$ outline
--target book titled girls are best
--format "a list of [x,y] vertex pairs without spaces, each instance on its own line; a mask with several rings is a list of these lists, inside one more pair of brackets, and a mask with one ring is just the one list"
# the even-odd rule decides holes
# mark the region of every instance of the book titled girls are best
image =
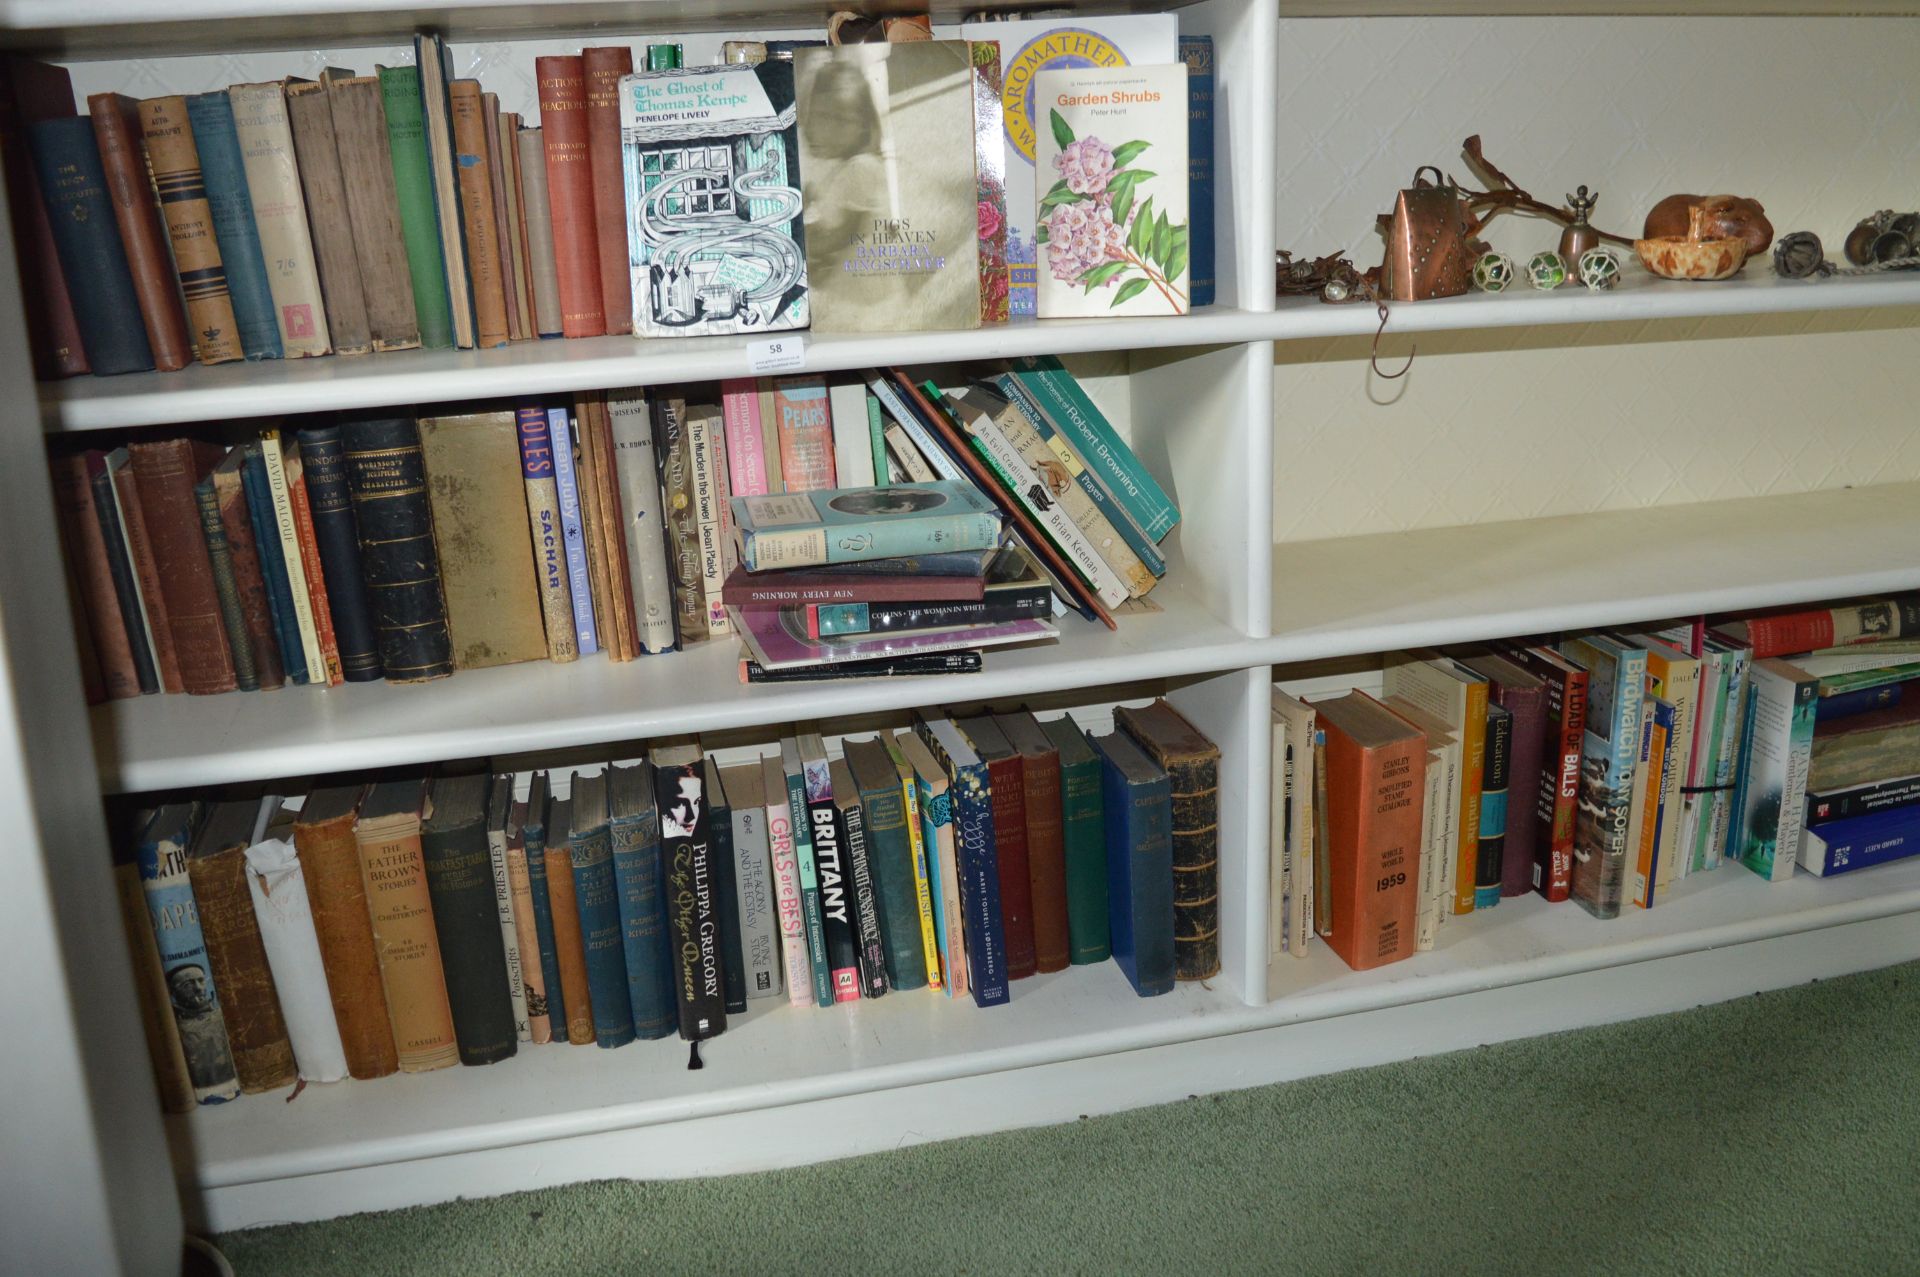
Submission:
[[1187,71],[1182,63],[1160,66],[1048,70],[1035,77],[1036,148],[1035,155],[1039,316],[1178,315],[1190,309]]

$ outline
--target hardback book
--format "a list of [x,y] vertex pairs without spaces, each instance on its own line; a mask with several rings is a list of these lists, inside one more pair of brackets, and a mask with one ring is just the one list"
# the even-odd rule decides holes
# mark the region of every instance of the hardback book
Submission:
[[340,427],[331,425],[302,429],[297,436],[302,474],[343,681],[364,682],[378,681],[383,675],[378,635],[368,600]]
[[1453,850],[1458,846],[1460,749],[1457,732],[1449,724],[1401,697],[1389,696],[1381,702],[1426,737],[1430,818],[1423,834],[1415,949],[1428,952],[1437,946],[1438,932],[1451,915]]
[[651,408],[640,390],[610,391],[606,400],[613,467],[621,507],[627,579],[634,612],[638,649],[649,654],[661,654],[675,647],[675,608],[669,566],[665,522]]
[[1031,397],[1055,432],[1066,439],[1137,528],[1156,545],[1179,523],[1181,512],[1091,398],[1055,356],[1040,356],[1015,359],[1010,375]]
[[962,39],[998,42],[1000,51],[1005,151],[1006,250],[1010,276],[1010,311],[1016,317],[1036,315],[1038,191],[1044,191],[1058,176],[1049,169],[1035,170],[1040,135],[1049,131],[1046,113],[1036,110],[1035,77],[1049,68],[1120,67],[1176,63],[1178,23],[1173,14],[1091,16],[1078,14],[1007,21],[972,20],[961,25]]
[[976,329],[981,321],[977,187],[972,148],[954,144],[974,134],[974,94],[971,52],[967,42],[942,40],[801,49],[792,64],[798,101],[800,174],[806,215],[806,265],[811,287],[812,326],[822,332]]
[[991,581],[982,600],[976,602],[805,604],[801,610],[809,638],[975,626],[1051,616],[1054,594],[1051,583],[1023,550],[1010,544],[996,561],[994,572],[1004,578]]
[[232,558],[220,512],[218,499],[209,476],[200,480],[193,489],[204,535],[221,616],[238,689],[244,691],[259,690],[260,684],[234,572]]
[[1176,977],[1181,980],[1206,980],[1219,972],[1218,772],[1220,756],[1218,747],[1162,698],[1144,707],[1121,706],[1115,712],[1115,722],[1170,776]]
[[624,46],[589,47],[582,49],[582,66],[585,88],[589,168],[591,172],[601,289],[608,335],[626,334],[632,330],[632,310],[627,268],[625,189],[622,170],[621,78],[633,72],[632,50]]
[[1489,679],[1489,702],[1505,707],[1513,716],[1508,776],[1511,799],[1507,805],[1501,883],[1501,896],[1525,895],[1531,888],[1537,826],[1532,814],[1546,760],[1546,681],[1503,654],[1479,653],[1461,656],[1461,664]]
[[656,798],[660,817],[661,851],[669,900],[668,918],[675,959],[674,977],[681,1038],[695,1044],[723,1032],[727,1026],[715,904],[702,755],[697,745],[677,745],[653,751]]
[[224,90],[187,96],[186,111],[197,149],[212,220],[246,358],[250,360],[281,358],[284,352],[235,125],[232,104]]
[[92,94],[88,99],[90,118],[106,183],[155,367],[162,372],[180,369],[195,357],[168,242],[168,233],[155,192],[142,142],[138,101],[120,94]]
[[293,842],[311,906],[334,1015],[351,1077],[362,1079],[385,1076],[397,1070],[398,1059],[354,831],[362,786],[339,786],[316,790],[307,796],[293,830]]
[[325,77],[348,214],[358,258],[372,346],[378,352],[418,348],[421,339],[389,142],[381,82],[375,75],[344,78]]
[[1024,819],[1037,970],[1043,973],[1066,969],[1071,960],[1070,932],[1062,798],[1063,789],[1062,762],[1058,748],[1030,712],[994,715],[995,723],[1020,758],[1025,809]]
[[1756,660],[1751,668],[1739,785],[1734,796],[1738,817],[1730,847],[1742,863],[1768,881],[1779,881],[1791,875],[1798,852],[1815,730],[1814,718],[1818,679],[1775,657]]
[[515,335],[517,340],[531,340],[543,335],[538,331],[533,289],[533,261],[526,228],[525,183],[520,144],[521,116],[513,112],[501,112],[498,122],[498,150],[508,225],[512,276],[512,285],[509,295],[516,308],[518,327]]
[[183,687],[189,693],[208,694],[234,690],[237,684],[193,486],[211,469],[205,449],[184,438],[129,445],[146,535],[151,545]]
[[856,1001],[861,997],[859,919],[844,834],[838,818],[832,775],[824,746],[817,733],[800,734],[796,742],[805,790],[808,840],[815,868],[824,933],[825,955],[834,1002]]
[[965,934],[965,916],[961,905],[955,828],[950,793],[951,782],[945,767],[915,731],[901,731],[894,738],[899,753],[912,772],[928,876],[929,898],[936,960],[928,970],[941,972],[941,990],[947,997],[964,996],[970,991]]
[[584,935],[572,869],[573,799],[556,795],[547,807],[543,846],[546,868],[546,884],[560,985],[563,990],[567,1015],[567,1042],[576,1045],[593,1044],[598,1039],[591,995],[592,979],[587,964]]
[[1479,815],[1485,764],[1487,707],[1490,691],[1490,681],[1445,657],[1424,652],[1389,656],[1382,687],[1387,696],[1401,696],[1458,731],[1461,756],[1456,858],[1448,873],[1451,895],[1451,912],[1456,915],[1473,913],[1479,850]]
[[1002,1005],[1009,1001],[1007,942],[1003,919],[994,797],[987,765],[976,752],[969,738],[952,719],[918,717],[914,726],[919,741],[946,772],[954,848],[954,873],[961,916],[966,979],[962,987],[980,1008]]
[[717,404],[690,404],[687,413],[687,433],[692,476],[702,603],[709,637],[718,637],[732,632],[720,592],[732,559],[737,560],[725,516],[728,503],[722,417]]
[[883,742],[877,738],[845,742],[843,747],[849,778],[857,790],[864,844],[874,886],[878,928],[883,948],[886,988],[903,992],[927,986],[926,950],[922,933],[919,895],[924,876],[916,874],[914,846],[901,778]]
[[578,458],[576,468],[583,531],[597,618],[597,643],[615,661],[633,660],[633,617],[624,562],[624,539],[620,533],[620,512],[612,485],[617,482],[606,460],[611,448],[606,429],[604,399],[599,394],[587,393],[573,396],[574,440]]
[[129,449],[123,446],[106,454],[105,467],[131,564],[135,572],[147,636],[152,649],[161,690],[174,694],[185,689],[181,674],[152,538],[147,531],[144,509]]
[[1111,955],[1101,763],[1080,727],[1068,716],[1043,722],[1040,726],[1059,755],[1063,853],[1070,946],[1069,959],[1072,965],[1089,965],[1105,961]]
[[243,473],[246,457],[243,447],[230,448],[209,476],[214,492],[232,566],[255,672],[261,687],[276,688],[285,682],[285,670],[277,640],[266,575],[254,531]]
[[777,915],[763,767],[757,762],[721,769],[721,780],[731,804],[733,871],[742,977],[748,1000],[777,997],[782,991],[781,925]]
[[514,1055],[518,1042],[488,845],[488,802],[491,777],[483,772],[434,778],[428,787],[420,834],[420,855],[433,916],[433,926],[460,1063],[471,1066],[490,1064]]
[[568,338],[605,335],[607,329],[600,275],[584,64],[580,56],[544,56],[535,60],[562,330]]
[[36,377],[50,380],[89,372],[77,323],[52,236],[50,221],[39,187],[25,129],[34,121],[75,115],[75,103],[70,74],[65,67],[10,53],[0,60],[0,165],[15,229],[12,236],[28,318],[28,335]]
[[200,810],[198,803],[174,803],[157,809],[139,836],[136,859],[169,996],[171,1014],[181,1045],[194,1098],[200,1104],[223,1102],[240,1094],[220,999],[189,875],[188,852]]
[[1627,887],[1626,876],[1634,792],[1633,781],[1641,739],[1646,653],[1607,636],[1599,635],[1563,641],[1558,651],[1590,674],[1571,890],[1572,897],[1596,917],[1607,919],[1618,916]]
[[493,885],[496,916],[501,935],[507,989],[517,1041],[531,1041],[531,1030],[528,1017],[522,952],[514,905],[513,885],[508,860],[508,843],[518,834],[518,821],[513,812],[515,779],[511,773],[493,775],[489,793],[486,821],[489,867]]
[[511,799],[505,833],[505,860],[519,960],[520,977],[524,991],[527,1034],[525,1039],[539,1045],[553,1040],[544,966],[532,894],[530,863],[527,853],[525,828],[532,775],[520,772],[512,777]]
[[773,379],[761,395],[762,426],[775,430],[784,493],[811,492],[843,486],[836,476],[829,395],[825,380],[817,375]]
[[730,483],[729,496],[761,495],[772,491],[771,480],[780,478],[776,450],[771,461],[765,445],[758,384],[753,378],[723,379],[720,384],[721,403]]
[[[1273,689],[1273,714],[1276,728],[1286,728],[1286,752],[1274,755],[1274,769],[1285,783],[1279,813],[1286,821],[1281,886],[1282,925],[1279,940],[1293,957],[1304,958],[1307,952],[1307,937],[1315,934],[1314,917],[1316,832],[1319,822],[1315,754],[1326,747],[1313,706],[1286,694],[1277,687]],[[1445,878],[1449,890],[1440,892],[1434,910],[1443,916],[1451,904],[1451,878]],[[1269,958],[1267,979],[1274,982],[1282,978]]]
[[536,333],[540,338],[555,338],[563,336],[553,223],[549,200],[543,129],[536,127],[522,127],[517,138],[525,239],[527,247],[529,280]]
[[[263,440],[255,439],[242,444],[235,449],[242,453],[242,485],[249,511],[276,636],[287,678],[296,684],[309,683],[309,650],[304,633],[311,631],[311,616],[303,632],[295,601],[308,601],[302,574],[299,594],[295,593],[289,565],[289,542],[283,542],[283,536],[294,537],[290,505],[285,496],[284,470],[276,454],[274,470],[270,472]],[[304,572],[297,544],[291,544],[291,568]],[[283,506],[288,517],[284,525],[280,517]],[[280,482],[276,501],[276,476]],[[318,665],[317,649],[312,661]]]
[[372,341],[358,250],[355,244],[329,94],[324,83],[291,77],[285,83],[287,111],[321,292],[334,354],[346,356],[369,353]]
[[1750,647],[1755,660],[1823,649],[1920,636],[1920,594],[1904,594],[1841,607],[1778,613],[1731,622],[1718,627],[1721,633]]
[[558,938],[554,929],[552,899],[548,886],[546,839],[551,783],[546,772],[535,772],[529,784],[522,829],[524,852],[527,865],[529,899],[534,922],[539,966],[544,987],[551,1042],[569,1042],[569,1028],[566,985],[561,975]]
[[278,81],[230,86],[228,91],[252,212],[266,269],[266,277],[285,357],[293,358],[327,355],[332,349],[283,89]]
[[[1020,980],[1038,971],[1038,941],[1036,932],[1034,892],[1027,832],[1027,804],[1025,796],[1025,761],[990,714],[956,721],[988,772],[1007,977]],[[1057,948],[1050,954],[1057,959]]]
[[300,1079],[312,1082],[336,1082],[350,1075],[331,997],[311,903],[294,842],[294,826],[298,814],[277,797],[267,797],[259,805],[260,834],[245,848],[245,877],[253,910]]
[[415,65],[419,73],[423,138],[452,328],[453,345],[464,350],[475,345],[475,319],[470,275],[460,205],[456,155],[452,133],[449,86],[454,77],[451,53],[442,34],[425,30],[414,36]]
[[[413,304],[422,348],[443,349],[456,345],[448,270],[444,260],[436,196],[436,174],[430,155],[421,65],[375,68],[381,91],[397,205],[408,262]],[[431,58],[423,65],[431,70]]]
[[718,940],[725,1010],[729,1015],[746,1012],[746,981],[741,944],[739,903],[735,883],[736,858],[733,843],[733,814],[732,801],[724,786],[719,770],[710,756],[703,760],[703,781],[707,804],[715,896],[715,913],[718,924]]
[[1807,824],[1826,823],[1853,818],[1920,803],[1920,775],[1910,774],[1841,788],[1807,792],[1806,815]]
[[799,881],[812,994],[816,1005],[829,1008],[835,1002],[836,984],[827,946],[827,931],[808,802],[807,781],[798,738],[789,736],[780,740],[780,760]]
[[767,756],[759,761],[776,914],[780,937],[780,957],[790,1006],[813,1006],[815,1002],[805,909],[791,813],[787,795],[785,770],[779,757]]
[[1588,672],[1543,645],[1511,650],[1511,658],[1541,678],[1544,686],[1543,766],[1528,809],[1535,828],[1531,886],[1552,903],[1569,898],[1586,718]]
[[[143,665],[136,662],[136,651],[147,652],[139,621],[137,593],[131,595],[131,624],[124,618],[121,595],[117,586],[123,576],[126,590],[136,590],[123,548],[108,542],[105,525],[96,515],[89,467],[97,465],[104,482],[104,457],[97,453],[58,456],[52,461],[56,514],[63,544],[82,592],[77,602],[83,609],[94,641],[108,699],[124,699],[159,690],[149,654]],[[119,551],[120,570],[116,572],[110,561],[110,549]]]
[[678,643],[683,645],[703,641],[707,636],[705,597],[701,582],[697,512],[694,503],[694,484],[691,445],[687,427],[688,401],[679,395],[657,394],[650,399],[656,460],[665,526],[665,547]]
[[1315,703],[1316,720],[1326,739],[1328,864],[1334,905],[1329,945],[1353,970],[1364,970],[1402,959],[1415,952],[1422,798],[1427,744],[1420,731],[1360,691]]
[[894,772],[894,780],[902,799],[904,832],[907,840],[910,868],[914,882],[914,907],[921,947],[921,969],[925,972],[927,987],[942,991],[945,985],[935,924],[937,878],[932,874],[919,805],[916,769],[904,750],[904,742],[912,734],[905,732],[881,733],[878,740]]
[[453,664],[445,598],[441,584],[423,453],[416,424],[411,417],[347,419],[340,426],[361,551],[361,562],[370,608],[379,640],[384,674],[388,682],[417,682],[452,674]]
[[545,407],[536,404],[518,408],[516,419],[525,496],[547,654],[556,664],[574,661],[579,654],[557,481],[557,464]]
[[456,1064],[459,1054],[421,846],[421,816],[425,795],[424,781],[401,779],[370,785],[360,804],[354,830],[378,961],[401,1072],[424,1072]]
[[502,246],[493,212],[491,165],[489,161],[488,126],[478,80],[456,79],[448,85],[460,203],[476,319],[476,346],[483,349],[504,346],[508,341],[505,273]]
[[[1695,860],[1699,869],[1717,868],[1726,853],[1726,845],[1735,814],[1733,792],[1738,776],[1743,729],[1747,710],[1747,694],[1753,660],[1750,648],[1711,634],[1706,640],[1705,653],[1718,658],[1722,669],[1721,703],[1711,808],[1705,815],[1702,843],[1696,845]],[[1810,766],[1809,788],[1817,784]]]
[[[294,545],[302,563],[323,678],[328,686],[339,685],[343,680],[323,566],[320,560],[304,475],[304,462],[295,443],[282,437],[278,431],[267,431],[262,434],[262,445],[268,457],[270,472],[275,447],[279,446],[284,474],[284,493],[294,532]],[[276,504],[281,494],[275,493]]]
[[614,868],[625,952],[628,1000],[636,1037],[651,1040],[673,1035],[678,1024],[657,811],[651,765],[643,762],[630,765],[610,764],[606,778]]
[[1140,997],[1171,993],[1176,979],[1175,893],[1171,835],[1171,785],[1167,773],[1149,757],[1127,733],[1119,730],[1089,740],[1101,759],[1107,859],[1110,941],[1114,960]]
[[171,1012],[168,984],[132,845],[117,835],[114,840],[114,879],[117,899],[133,963],[143,1030],[151,1057],[163,1111],[173,1113],[191,1112],[195,1099],[178,1028]]
[[850,769],[843,760],[831,760],[830,767],[837,832],[845,857],[859,976],[859,995],[863,998],[878,998],[888,991],[887,951],[882,932],[877,885],[866,832],[863,798]]
[[221,1012],[241,1093],[260,1093],[292,1084],[298,1079],[294,1056],[248,888],[245,856],[259,811],[258,799],[240,799],[211,803],[200,823],[187,856],[187,869],[205,943],[213,985],[219,991]]
[[817,616],[827,608],[856,608],[887,604],[900,606],[984,603],[987,581],[985,574],[922,576],[893,573],[864,574],[839,570],[806,569],[756,574],[742,567],[734,570],[723,584],[722,600],[732,607],[763,610],[790,606],[814,609]]
[[634,1040],[629,973],[609,821],[608,787],[606,774],[578,772],[572,780],[569,850],[575,898],[593,1015],[594,1040],[601,1048],[614,1049]]
[[90,450],[82,458],[91,498],[92,512],[104,543],[101,550],[107,561],[120,616],[129,643],[139,692],[146,694],[163,689],[155,633],[141,573],[115,484],[116,460],[123,476],[127,457],[124,449],[105,454]]
[[1512,713],[1504,706],[1492,703],[1488,709],[1485,743],[1485,761],[1478,821],[1479,850],[1475,878],[1475,908],[1491,908],[1499,903],[1507,833],[1507,821],[1511,758],[1514,730]]
[[909,456],[918,457],[922,468],[933,472],[929,478],[909,477],[911,482],[928,482],[939,479],[979,482],[979,475],[960,458],[966,450],[962,441],[935,435],[935,427],[946,416],[929,405],[925,412],[912,398],[911,380],[897,370],[877,370],[866,382],[870,392],[884,409],[884,413],[905,436],[909,446],[901,449],[892,435],[888,434],[889,446],[894,449],[896,467],[910,467]]
[[1882,810],[1843,819],[1807,824],[1801,831],[1798,852],[1798,867],[1821,878],[1852,872],[1920,854],[1920,809],[1909,806]]
[[27,128],[60,265],[71,296],[89,366],[97,376],[154,369],[155,365],[94,133],[87,117],[72,116],[35,122]]
[[994,505],[969,484],[946,482],[733,499],[733,516],[743,564],[751,571],[852,562],[918,553],[996,548],[1002,522]]
[[520,431],[512,412],[496,411],[420,419],[418,425],[455,670],[541,659],[549,655],[531,543],[519,519],[510,517],[526,499]]
[[1190,249],[1191,299],[1192,306],[1212,305],[1215,297],[1213,222],[1214,214],[1213,113],[1214,85],[1214,52],[1212,38],[1206,35],[1182,35],[1179,39],[1179,54],[1188,71],[1188,172],[1191,221]]
[[608,206],[623,219],[624,239],[609,237],[628,273],[619,296],[631,295],[631,329],[638,337],[767,332],[806,327],[810,321],[809,265],[803,228],[800,154],[795,127],[795,66],[771,61],[758,67],[718,66],[646,70],[620,79],[618,126],[623,163],[624,196]]
[[1033,112],[1045,115],[1045,127],[1036,127],[1037,263],[1037,313],[1040,318],[1109,315],[1182,315],[1191,307],[1188,156],[1188,72],[1183,62],[1169,64],[1049,69],[1034,76]]
[[804,617],[787,611],[745,611],[729,608],[734,627],[754,661],[767,670],[848,665],[886,658],[904,658],[925,654],[938,654],[1056,638],[1059,630],[1049,621],[1035,618],[943,629],[821,638],[807,638]]
[[866,410],[868,396],[863,384],[857,381],[835,381],[827,390],[832,426],[834,486],[871,487],[886,480],[875,480],[872,449]]
[[521,319],[515,269],[515,240],[508,204],[510,171],[500,146],[503,115],[497,94],[484,92],[481,96],[484,143],[489,183],[489,205],[500,260],[499,265],[507,334],[510,341],[528,340],[531,336]]
[[980,287],[980,317],[983,325],[1002,324],[1010,318],[1010,283],[1007,256],[1006,195],[1006,155],[1004,141],[1003,76],[999,43],[991,40],[969,40],[974,98],[974,136]]

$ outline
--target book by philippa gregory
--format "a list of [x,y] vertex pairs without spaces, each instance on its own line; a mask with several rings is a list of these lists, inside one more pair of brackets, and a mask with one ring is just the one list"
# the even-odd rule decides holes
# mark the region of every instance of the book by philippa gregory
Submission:
[[802,232],[792,64],[772,61],[755,66],[722,66],[637,73],[623,77],[619,91],[635,336],[666,336],[769,331],[806,327],[809,321],[808,283]]
[[1036,79],[1035,111],[1044,113],[1035,153],[1039,253],[1038,316],[1185,314],[1190,308],[1186,73],[1184,64],[1124,68],[1044,71]]

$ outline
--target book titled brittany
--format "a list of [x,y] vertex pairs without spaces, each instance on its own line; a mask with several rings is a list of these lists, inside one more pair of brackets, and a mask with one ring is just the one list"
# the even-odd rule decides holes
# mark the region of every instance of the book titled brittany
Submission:
[[993,549],[999,543],[1001,513],[971,485],[961,482],[937,482],[733,498],[734,532],[739,542],[741,563],[750,571],[835,564],[934,552]]

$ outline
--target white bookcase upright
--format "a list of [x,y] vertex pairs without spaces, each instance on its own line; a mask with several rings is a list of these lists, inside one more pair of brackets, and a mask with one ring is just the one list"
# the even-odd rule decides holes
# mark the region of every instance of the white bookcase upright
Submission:
[[[1126,617],[1117,633],[1069,619],[1058,644],[990,655],[983,674],[944,680],[742,687],[724,645],[617,666],[601,660],[474,671],[428,686],[145,698],[84,709],[55,544],[44,448],[93,431],[719,378],[749,372],[747,342],[601,339],[73,380],[32,388],[11,254],[0,255],[0,376],[15,389],[0,438],[0,814],[6,815],[0,931],[26,960],[0,997],[9,1154],[0,1173],[7,1229],[46,1270],[168,1270],[182,1222],[220,1230],[613,1176],[685,1175],[770,1167],[1088,1114],[1680,1006],[1920,955],[1920,866],[1772,889],[1720,875],[1668,906],[1605,925],[1525,900],[1457,929],[1440,952],[1357,977],[1322,949],[1269,984],[1269,679],[1317,674],[1331,660],[1363,684],[1367,656],[1400,647],[1920,585],[1910,485],[1691,507],[1275,544],[1275,465],[1312,470],[1314,455],[1275,450],[1275,345],[1370,334],[1372,309],[1274,302],[1278,8],[1269,0],[1208,0],[1178,8],[1182,28],[1215,40],[1218,305],[1177,320],[1057,321],[965,332],[804,338],[812,372],[1050,353],[1070,356],[1184,512],[1154,613]],[[693,731],[747,743],[800,719],[840,732],[891,722],[915,704],[1046,703],[1098,722],[1112,702],[1166,693],[1220,744],[1222,975],[1142,1001],[1110,965],[1021,981],[1009,1006],[985,1012],[933,996],[901,996],[822,1013],[755,1004],[690,1073],[676,1041],[601,1050],[529,1049],[505,1064],[309,1089],[290,1105],[257,1097],[163,1121],[154,1101],[110,879],[100,796],[629,742]],[[589,43],[683,40],[690,63],[713,57],[725,37],[811,33],[835,5],[798,0],[172,0],[158,16],[144,0],[0,0],[0,40],[71,65],[77,91],[151,95],[408,59],[416,23],[447,31],[458,67],[533,119],[532,59]],[[1396,310],[1393,332],[1914,305],[1920,281],[1909,276],[1796,288],[1757,272],[1714,291],[1644,283],[1609,297],[1467,298]],[[1572,11],[1584,4],[1363,0],[1315,12]],[[1611,556],[1515,554],[1516,536],[1530,546],[1611,544]],[[962,9],[943,5],[934,14],[946,34]]]

